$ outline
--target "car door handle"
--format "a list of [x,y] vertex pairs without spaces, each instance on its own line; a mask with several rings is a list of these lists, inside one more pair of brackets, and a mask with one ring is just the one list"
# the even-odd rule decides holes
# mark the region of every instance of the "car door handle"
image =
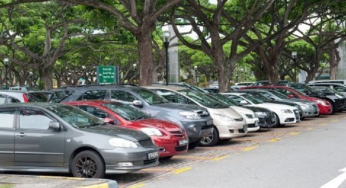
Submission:
[[17,136],[22,137],[26,136],[25,135],[25,133],[23,132],[19,132],[21,133],[17,134]]

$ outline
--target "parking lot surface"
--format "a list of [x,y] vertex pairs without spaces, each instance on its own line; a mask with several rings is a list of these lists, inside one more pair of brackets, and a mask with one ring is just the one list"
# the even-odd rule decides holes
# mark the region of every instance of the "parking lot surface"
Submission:
[[196,163],[200,163],[206,161],[217,161],[225,159],[229,156],[243,152],[247,152],[257,148],[264,143],[270,143],[277,142],[283,139],[294,139],[295,135],[302,134],[306,131],[313,131],[315,128],[325,126],[331,123],[337,122],[342,119],[346,119],[346,112],[338,113],[334,115],[322,116],[315,118],[307,118],[297,124],[285,125],[286,126],[267,129],[262,129],[256,132],[250,133],[243,137],[233,139],[229,141],[224,141],[213,147],[198,147],[190,151],[184,155],[175,156],[169,160],[161,161],[159,166],[152,168],[142,170],[131,174],[106,176],[106,178],[116,180],[120,187],[138,188],[144,186],[146,182],[154,181],[162,176],[168,176],[182,173],[191,169]]

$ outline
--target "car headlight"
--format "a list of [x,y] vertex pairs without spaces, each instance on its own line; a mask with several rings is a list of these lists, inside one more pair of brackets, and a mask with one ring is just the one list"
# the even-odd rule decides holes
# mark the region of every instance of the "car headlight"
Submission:
[[162,135],[161,131],[155,128],[141,128],[141,131],[145,133],[150,136],[162,136]]
[[292,110],[288,109],[282,109],[281,112],[284,113],[293,113]]
[[218,118],[224,121],[234,121],[234,119],[229,117],[225,115],[219,114],[213,114],[214,118]]
[[119,138],[111,138],[113,139],[109,139],[108,141],[111,146],[122,148],[136,148],[138,147],[137,144],[131,141],[125,139]]
[[337,98],[338,97],[340,99],[344,98],[344,97],[338,94],[335,94]]
[[180,115],[188,119],[201,119],[201,118],[197,113],[189,111],[183,111],[179,112]]
[[266,113],[264,112],[256,112],[254,113],[258,116],[266,116]]
[[322,105],[326,105],[326,103],[322,100],[317,100],[316,102]]

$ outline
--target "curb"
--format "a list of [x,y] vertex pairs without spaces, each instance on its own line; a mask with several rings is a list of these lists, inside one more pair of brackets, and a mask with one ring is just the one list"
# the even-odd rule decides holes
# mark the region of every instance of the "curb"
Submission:
[[[1,174],[0,177],[0,184],[2,183],[1,180],[3,180],[3,179],[9,184],[13,184],[18,185],[18,182],[13,182],[7,181],[11,179],[16,180],[18,180],[20,178],[24,178],[31,179],[34,185],[34,180],[37,179],[64,180],[70,181],[74,181],[78,183],[78,181],[89,182],[95,181],[96,183],[93,185],[87,185],[81,186],[80,184],[72,187],[79,188],[118,188],[118,185],[116,181],[115,180],[105,179],[82,178],[69,177],[55,176],[41,176],[21,175],[15,175],[5,174]],[[46,188],[48,188],[51,186],[46,186]]]

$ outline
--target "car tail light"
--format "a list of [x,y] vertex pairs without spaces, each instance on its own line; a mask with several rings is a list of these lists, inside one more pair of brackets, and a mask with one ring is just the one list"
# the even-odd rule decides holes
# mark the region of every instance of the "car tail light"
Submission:
[[27,94],[23,94],[23,98],[25,103],[28,103],[29,101],[26,95]]

